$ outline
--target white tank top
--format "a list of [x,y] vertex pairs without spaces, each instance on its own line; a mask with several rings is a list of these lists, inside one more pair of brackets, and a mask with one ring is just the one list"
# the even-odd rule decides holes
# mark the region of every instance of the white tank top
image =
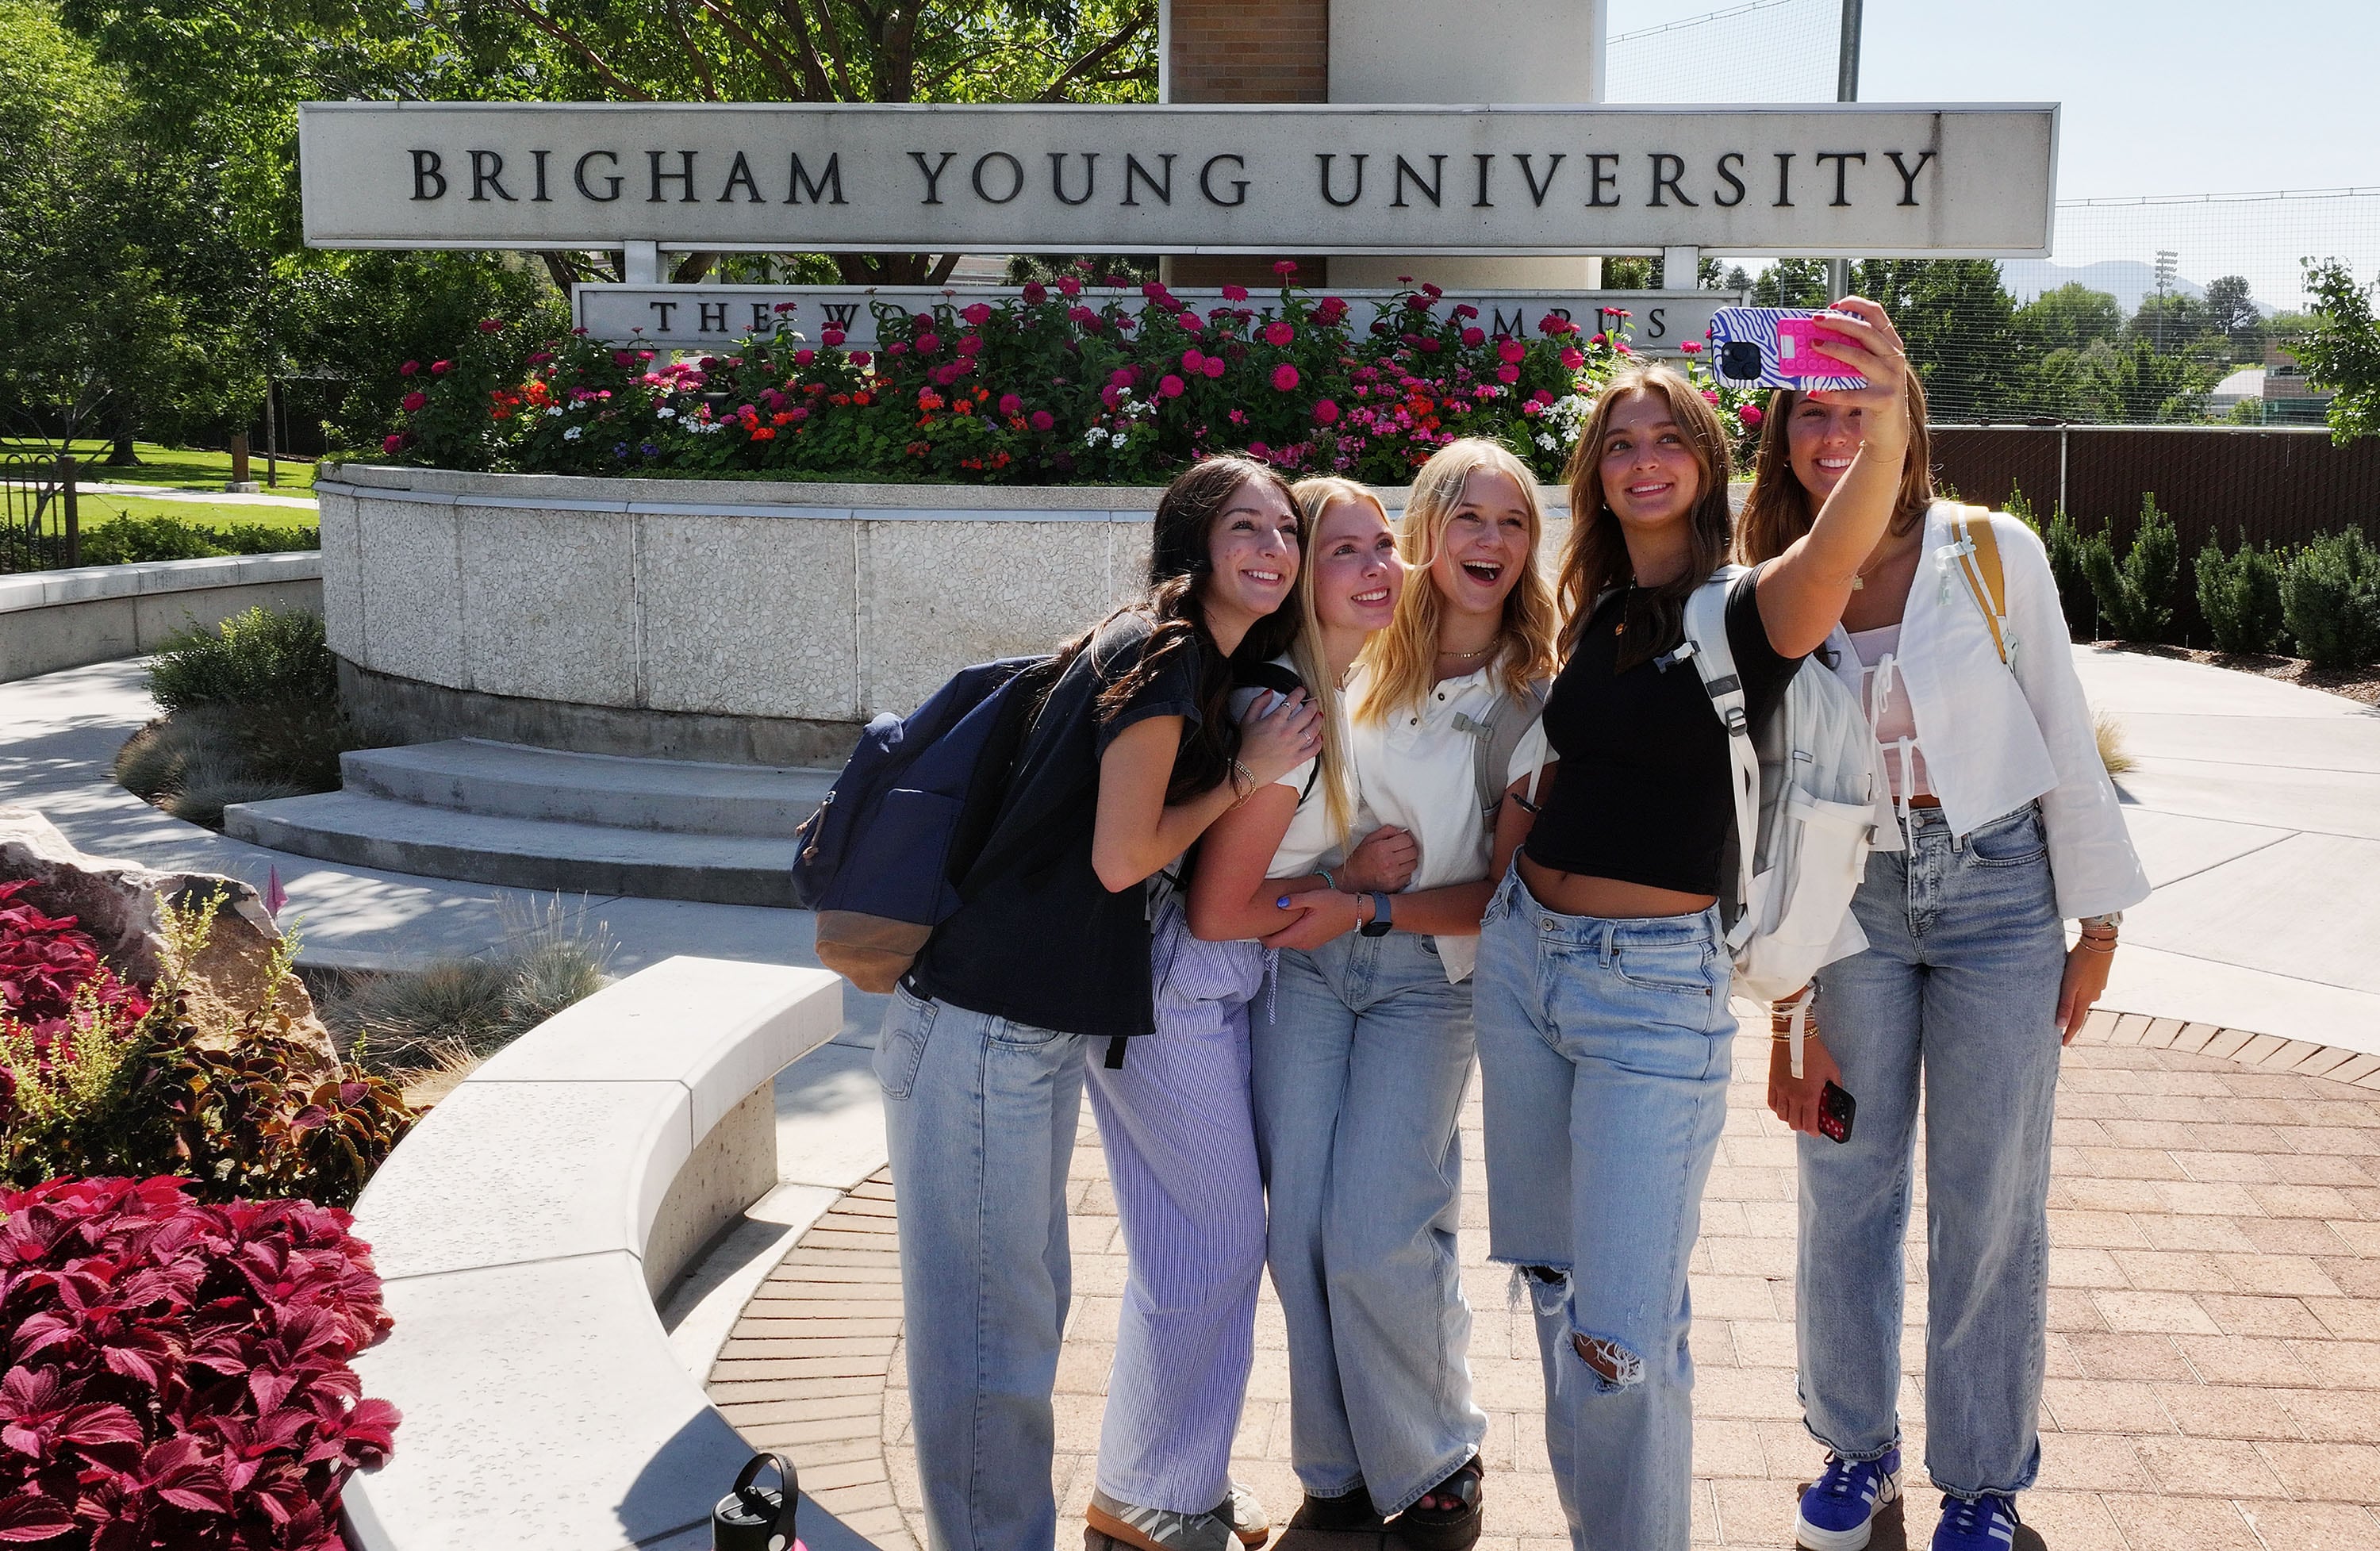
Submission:
[[1863,667],[1863,698],[1868,721],[1884,753],[1893,798],[1898,805],[1931,792],[1911,701],[1898,670],[1897,650],[1901,626],[1898,624],[1849,635]]

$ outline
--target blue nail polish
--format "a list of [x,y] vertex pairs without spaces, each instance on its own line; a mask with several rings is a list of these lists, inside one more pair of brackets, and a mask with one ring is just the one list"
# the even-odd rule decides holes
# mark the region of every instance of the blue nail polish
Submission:
[[1291,896],[1283,895],[1276,899],[1276,909],[1286,909],[1290,907]]

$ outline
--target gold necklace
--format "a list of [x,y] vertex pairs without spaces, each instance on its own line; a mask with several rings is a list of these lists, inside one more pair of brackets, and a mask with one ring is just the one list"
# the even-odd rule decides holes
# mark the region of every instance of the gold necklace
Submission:
[[1469,652],[1458,652],[1440,648],[1439,652],[1440,657],[1449,657],[1460,660],[1466,660],[1478,658],[1494,649],[1499,643],[1491,641],[1488,645]]

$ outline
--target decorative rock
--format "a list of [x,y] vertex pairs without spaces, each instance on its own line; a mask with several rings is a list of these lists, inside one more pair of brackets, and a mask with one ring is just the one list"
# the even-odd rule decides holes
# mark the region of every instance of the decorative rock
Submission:
[[[34,880],[29,901],[50,915],[73,916],[119,974],[146,985],[161,974],[166,909],[218,896],[212,932],[185,985],[185,1011],[202,1034],[222,1034],[235,1028],[264,998],[268,970],[279,934],[255,889],[225,875],[152,871],[131,862],[90,856],[76,849],[37,809],[0,806],[0,878]],[[301,981],[290,974],[280,984],[279,1004],[292,1015],[291,1033],[317,1046],[323,1072],[336,1069],[338,1057]]]

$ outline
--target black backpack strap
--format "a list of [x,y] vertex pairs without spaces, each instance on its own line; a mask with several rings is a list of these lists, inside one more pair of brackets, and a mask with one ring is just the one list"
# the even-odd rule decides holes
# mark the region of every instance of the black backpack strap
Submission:
[[[1283,697],[1305,689],[1304,682],[1294,672],[1279,663],[1269,660],[1248,662],[1234,660],[1232,666],[1234,687],[1261,688]],[[1318,757],[1312,762],[1308,776],[1298,798],[1301,806],[1311,794],[1318,779],[1320,762]]]

